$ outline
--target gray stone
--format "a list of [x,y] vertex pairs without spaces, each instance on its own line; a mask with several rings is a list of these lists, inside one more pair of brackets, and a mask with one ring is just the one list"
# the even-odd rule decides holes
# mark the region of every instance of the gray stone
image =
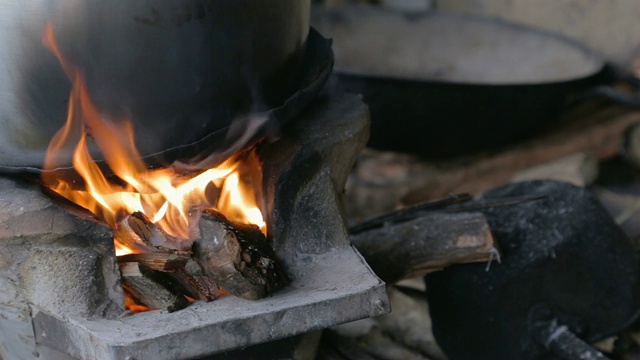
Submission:
[[346,95],[329,99],[319,99],[309,115],[297,121],[285,130],[283,139],[263,150],[264,193],[267,200],[267,213],[270,235],[275,241],[274,248],[285,257],[298,256],[302,254],[316,254],[326,252],[340,245],[347,233],[344,221],[344,201],[346,180],[358,154],[365,145],[369,135],[369,113],[359,95]]
[[111,306],[102,272],[101,255],[95,251],[87,248],[78,248],[55,246],[49,246],[38,248],[33,248],[28,259],[20,266],[20,283],[25,295],[29,302],[49,312],[64,315],[73,315],[85,317],[93,317],[101,315]]
[[[47,311],[65,316],[104,317],[115,317],[122,312],[123,296],[116,264],[112,236],[108,228],[97,223],[85,221],[55,205],[50,199],[42,194],[37,185],[6,178],[0,178],[0,306],[4,309],[18,309],[29,316],[25,329],[31,330],[31,341],[16,342],[11,339],[24,331],[18,322],[0,322],[0,342],[4,344],[0,350],[0,358],[19,359],[45,358],[50,359],[66,359],[69,357],[46,346],[37,345],[33,339],[33,327],[30,316],[32,311]],[[20,335],[23,340],[26,335]]]

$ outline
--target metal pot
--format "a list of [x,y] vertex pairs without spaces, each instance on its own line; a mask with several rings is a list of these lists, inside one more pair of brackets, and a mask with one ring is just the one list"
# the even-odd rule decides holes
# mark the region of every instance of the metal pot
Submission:
[[362,93],[370,108],[372,120],[370,147],[416,153],[426,157],[446,157],[499,147],[539,132],[556,120],[570,97],[592,87],[609,83],[614,78],[602,58],[570,40],[538,30],[490,18],[437,12],[411,17],[369,7],[355,6],[336,9],[314,8],[314,26],[335,39],[336,71],[337,82],[347,91]]
[[84,75],[90,96],[105,117],[111,119],[129,117],[134,123],[137,146],[143,156],[195,142],[212,133],[228,128],[234,119],[249,112],[262,111],[282,105],[299,88],[309,24],[310,0],[136,0],[31,0],[26,2],[8,1],[0,3],[0,139],[0,166],[40,166],[48,143],[65,121],[71,84],[57,59],[42,43],[43,29],[49,21],[53,26],[56,40],[64,57]]

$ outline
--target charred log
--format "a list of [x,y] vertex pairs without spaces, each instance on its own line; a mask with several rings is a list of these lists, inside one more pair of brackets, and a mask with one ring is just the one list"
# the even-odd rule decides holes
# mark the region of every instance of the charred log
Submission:
[[170,286],[169,290],[174,290],[184,294],[196,300],[209,301],[222,297],[223,293],[216,281],[204,274],[197,263],[190,257],[190,248],[193,242],[189,240],[178,239],[167,234],[154,224],[150,222],[143,213],[133,213],[119,223],[116,232],[116,238],[126,246],[144,253],[130,254],[118,257],[119,262],[133,262],[138,263],[153,271],[165,272],[163,285]]
[[[196,300],[207,301],[212,301],[226,294],[224,290],[220,288],[217,282],[207,275],[202,275],[199,265],[192,260],[190,260],[185,268],[179,269],[174,272],[167,273],[167,275],[180,285],[186,295]],[[196,273],[189,270],[190,266],[198,269]]]
[[181,269],[184,269],[187,263],[191,259],[188,255],[168,253],[164,252],[150,252],[148,253],[128,254],[126,255],[118,256],[118,260],[120,263],[127,262],[137,262],[152,270],[166,272],[170,272],[177,271]]
[[118,225],[115,231],[115,235],[116,239],[128,247],[143,252],[166,252],[189,253],[192,245],[192,241],[174,237],[168,234],[155,225],[143,214],[139,212],[135,212],[123,219]]
[[152,270],[138,263],[131,262],[119,263],[122,279],[123,287],[138,303],[153,309],[166,309],[170,312],[176,311],[185,308],[189,302],[173,283],[176,283],[171,278],[161,272]]
[[173,286],[181,292],[193,299],[197,300],[208,301],[214,300],[222,296],[223,292],[215,281],[209,277],[203,274],[199,265],[187,255],[162,252],[156,252],[154,253],[132,254],[118,256],[118,262],[123,263],[134,262],[144,266],[150,270],[164,272],[166,276],[173,281],[169,284],[164,284]]
[[439,270],[449,265],[461,263],[490,261],[496,254],[494,240],[485,217],[480,213],[449,213],[438,212],[412,220],[391,224],[361,232],[351,237],[353,244],[362,254],[373,270],[380,278],[389,283]]
[[205,274],[212,278],[224,289],[236,296],[246,299],[260,299],[280,289],[289,283],[289,279],[275,253],[257,226],[234,223],[227,220],[222,214],[208,209],[202,216],[199,223],[200,238],[193,243],[193,259],[199,263]]

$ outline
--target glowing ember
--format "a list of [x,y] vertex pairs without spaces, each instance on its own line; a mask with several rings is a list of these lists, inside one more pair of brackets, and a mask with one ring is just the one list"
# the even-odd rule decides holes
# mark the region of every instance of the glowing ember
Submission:
[[157,310],[157,309],[152,308],[142,305],[137,304],[135,300],[129,294],[125,293],[124,304],[125,302],[125,307],[129,310],[135,313],[138,313],[150,311]]
[[[189,223],[197,220],[197,214],[205,208],[216,208],[230,219],[239,222],[256,224],[265,232],[265,223],[256,202],[251,181],[243,181],[260,165],[253,153],[232,157],[217,167],[189,176],[179,175],[171,168],[148,170],[134,144],[134,133],[131,120],[127,118],[108,118],[99,111],[89,96],[83,74],[62,56],[55,39],[53,24],[48,24],[45,29],[43,39],[46,46],[56,55],[72,84],[66,124],[55,136],[50,143],[44,166],[44,170],[55,170],[61,165],[56,162],[63,150],[75,146],[72,164],[75,171],[82,179],[79,183],[69,179],[61,178],[59,172],[44,172],[42,178],[45,185],[67,199],[89,210],[97,217],[114,228],[122,216],[140,211],[169,234],[182,239],[189,238]],[[116,178],[106,176],[90,155],[87,131],[91,139],[101,151],[110,170]],[[131,253],[129,249],[117,243],[118,254]]]

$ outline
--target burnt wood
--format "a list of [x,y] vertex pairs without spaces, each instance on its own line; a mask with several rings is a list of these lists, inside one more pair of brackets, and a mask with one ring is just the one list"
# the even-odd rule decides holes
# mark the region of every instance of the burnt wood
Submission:
[[[167,275],[175,281],[179,285],[186,295],[196,300],[207,301],[211,301],[223,296],[227,293],[210,277],[202,274],[200,267],[193,260],[189,260],[186,267],[178,269],[176,271],[167,273]],[[198,269],[195,271],[190,269]]]
[[432,200],[400,209],[377,217],[352,226],[349,230],[352,235],[383,226],[389,223],[407,221],[423,215],[428,211],[432,211],[444,208],[450,205],[461,203],[471,200],[471,196],[467,194],[453,194],[444,198]]
[[204,274],[197,263],[191,259],[190,251],[193,241],[176,238],[167,234],[154,224],[150,222],[144,214],[136,212],[123,219],[118,225],[115,231],[116,239],[130,248],[144,252],[117,257],[119,262],[135,262],[151,270],[165,272],[163,284],[172,288],[168,289],[178,291],[193,299],[205,301],[215,300],[224,294],[214,279]]
[[283,267],[266,239],[257,226],[234,223],[230,221],[217,211],[207,210],[202,216],[199,223],[200,238],[193,243],[193,259],[199,263],[204,273],[212,278],[224,289],[236,296],[246,299],[260,299],[287,285],[290,281]]
[[164,272],[168,278],[172,280],[172,285],[191,298],[196,300],[209,301],[214,300],[220,297],[224,294],[216,282],[209,277],[203,274],[198,264],[187,255],[162,252],[155,252],[153,253],[130,254],[117,257],[120,263],[134,262],[144,266],[150,270]]
[[166,309],[170,312],[176,311],[185,308],[189,303],[182,292],[175,286],[173,286],[174,281],[169,277],[160,272],[152,270],[138,263],[126,262],[119,264],[122,277],[122,284],[124,289],[139,303],[153,309]]
[[385,282],[392,283],[403,279],[422,275],[445,267],[452,264],[489,261],[497,254],[493,237],[485,217],[480,213],[446,213],[440,212],[429,214],[412,220],[387,225],[361,232],[351,236],[352,243],[359,250],[376,274]]
[[170,235],[163,231],[149,220],[145,215],[140,212],[135,212],[123,219],[118,225],[118,229],[116,229],[116,238],[125,245],[131,247],[147,252],[163,251],[181,253],[189,253],[191,249],[192,244],[191,240],[177,238]]
[[185,267],[190,258],[188,255],[177,254],[162,252],[152,252],[148,253],[140,253],[118,256],[118,262],[137,262],[153,270],[167,272],[176,271]]

